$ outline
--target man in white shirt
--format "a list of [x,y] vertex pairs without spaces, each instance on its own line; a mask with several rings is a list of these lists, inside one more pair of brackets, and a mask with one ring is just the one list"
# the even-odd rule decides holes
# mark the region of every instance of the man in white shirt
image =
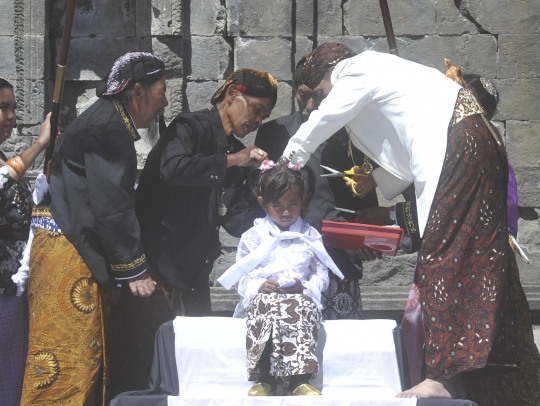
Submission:
[[[282,158],[303,165],[319,145],[344,125],[348,129],[353,144],[380,166],[373,173],[373,178],[387,199],[393,198],[411,184],[415,186],[419,227],[424,242],[419,253],[417,275],[424,320],[426,341],[425,346],[426,380],[397,397],[459,397],[454,385],[462,379],[467,397],[479,404],[534,404],[540,396],[540,378],[536,372],[540,366],[540,357],[533,338],[528,304],[519,280],[519,273],[513,252],[509,245],[506,212],[507,158],[501,141],[484,116],[481,108],[473,95],[436,70],[391,55],[368,51],[357,55],[341,43],[324,43],[314,50],[304,67],[303,80],[321,102],[319,108],[290,140]],[[500,373],[505,373],[505,385],[499,385]]]

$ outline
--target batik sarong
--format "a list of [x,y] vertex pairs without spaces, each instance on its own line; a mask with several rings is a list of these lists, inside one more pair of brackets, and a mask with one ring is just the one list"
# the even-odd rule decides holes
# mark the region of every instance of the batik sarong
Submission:
[[42,404],[47,405],[94,405],[97,386],[100,381],[100,372],[103,373],[102,362],[104,358],[104,327],[101,289],[77,251],[64,235],[36,227],[30,258],[30,274],[28,290],[30,319],[29,345],[21,404],[26,405]]
[[316,354],[318,335],[321,323],[321,314],[314,301],[308,296],[301,294],[259,294],[255,296],[246,310],[247,336],[246,340],[248,380],[256,380],[258,375],[257,364],[268,340],[271,340],[272,346],[270,358],[270,375],[287,380],[293,375],[312,374],[314,379],[318,372],[318,360]]
[[322,315],[324,320],[351,319],[363,319],[363,314],[359,281],[355,279],[346,279],[342,280],[332,273],[329,273],[329,288],[322,293],[322,302],[323,306]]
[[534,342],[528,304],[519,280],[519,274],[514,254],[509,244],[506,208],[508,171],[507,157],[502,143],[481,114],[466,115],[466,111],[474,111],[476,100],[464,96],[462,91],[457,104],[453,124],[450,129],[445,159],[418,258],[418,285],[424,314],[426,377],[434,379],[446,379],[463,372],[468,397],[481,405],[539,405],[540,396],[540,359]]

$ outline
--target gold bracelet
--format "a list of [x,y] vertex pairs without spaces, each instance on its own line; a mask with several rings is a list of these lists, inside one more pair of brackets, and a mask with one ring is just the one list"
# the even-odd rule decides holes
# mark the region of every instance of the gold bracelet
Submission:
[[21,164],[13,158],[11,158],[5,163],[8,165],[16,172],[19,177],[20,178],[21,178],[25,175],[26,171],[26,170],[22,164]]

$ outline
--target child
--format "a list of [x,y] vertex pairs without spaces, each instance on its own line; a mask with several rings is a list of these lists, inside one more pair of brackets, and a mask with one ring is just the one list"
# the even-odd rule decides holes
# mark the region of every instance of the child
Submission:
[[265,160],[258,171],[250,180],[251,189],[256,194],[258,202],[268,215],[264,219],[255,219],[254,226],[242,235],[237,252],[237,262],[217,280],[228,289],[235,284],[242,298],[235,311],[235,317],[246,317],[247,331],[247,364],[249,380],[257,381],[248,392],[248,396],[267,396],[273,394],[277,385],[276,378],[288,381],[288,391],[294,395],[321,395],[320,391],[308,383],[318,374],[318,362],[316,352],[318,336],[321,320],[321,294],[328,286],[327,266],[342,279],[342,274],[325,251],[320,234],[300,217],[309,202],[309,188],[299,166],[290,164],[284,166]]

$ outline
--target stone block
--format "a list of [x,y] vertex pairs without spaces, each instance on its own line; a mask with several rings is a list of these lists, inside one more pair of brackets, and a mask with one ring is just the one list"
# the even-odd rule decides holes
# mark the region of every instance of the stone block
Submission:
[[226,2],[227,22],[227,35],[233,37],[238,36],[240,32],[239,21],[239,3],[238,5],[239,0],[229,0]]
[[303,36],[297,36],[295,40],[295,42],[294,67],[298,62],[305,54],[310,53],[313,49],[313,41],[307,37]]
[[207,108],[211,108],[211,98],[218,88],[217,82],[213,81],[207,81],[203,82],[188,82],[186,88],[186,94],[188,109],[192,112]]
[[367,46],[367,42],[364,37],[352,36],[335,36],[331,37],[325,36],[318,36],[318,46],[326,42],[337,42],[346,45],[350,48],[357,53],[360,53],[368,49]]
[[232,49],[228,42],[222,37],[215,36],[213,37],[199,37],[191,36],[191,68],[189,76],[189,80],[213,80],[224,79],[230,73],[232,66]]
[[538,100],[540,100],[540,79],[503,79],[499,80],[492,80],[500,95],[500,99],[495,117],[498,120],[540,120],[540,110],[538,107]]
[[[100,37],[93,38],[72,38],[70,46],[70,51],[68,57],[67,80],[77,80],[92,81],[99,80],[105,76],[118,58],[127,52],[132,51],[140,51],[151,52],[151,44],[143,38],[125,38],[120,41],[114,38]],[[59,50],[61,40],[57,39],[56,43],[57,55]]]
[[283,36],[288,37],[292,36],[292,2],[289,0],[274,0],[270,2],[266,0],[238,0],[239,24],[239,35],[252,37],[257,36]]
[[152,10],[152,5],[150,1],[138,1],[136,5],[136,14],[135,18],[136,20],[136,24],[135,28],[137,37],[147,37],[151,36],[152,32],[151,26],[153,13]]
[[266,121],[272,120],[283,116],[291,114],[293,110],[293,90],[291,86],[286,82],[280,81],[278,85],[278,93],[276,105],[272,111],[270,117]]
[[344,34],[343,29],[343,19],[342,0],[317,0],[317,34],[323,36],[339,36]]
[[[72,37],[78,37],[101,36],[114,37],[135,36],[136,30],[136,0],[123,0],[119,1],[99,0],[81,0],[76,3],[72,32]],[[53,11],[51,17],[51,26],[53,30],[53,36],[58,37],[62,36],[63,29],[65,22],[65,12],[67,4],[66,0],[53,2]]]
[[513,162],[518,188],[519,207],[539,207],[540,203],[538,197],[540,194],[540,167],[518,166],[518,162]]
[[314,36],[314,0],[296,0],[296,11],[295,9],[296,21],[295,32],[297,36]]
[[168,79],[167,82],[167,89],[166,96],[169,104],[165,109],[165,120],[168,125],[178,114],[182,113],[183,109],[183,79]]
[[13,82],[15,94],[18,107],[17,112],[18,123],[27,126],[41,123],[44,117],[45,99],[45,81],[41,80],[22,80]]
[[98,82],[92,81],[68,81],[65,82],[64,93],[59,118],[60,124],[59,129],[62,133],[68,125],[94,102],[97,100],[95,89]]
[[15,38],[11,36],[0,36],[0,55],[3,61],[0,65],[0,76],[4,77],[8,79],[16,79],[16,69],[15,46]]
[[436,0],[437,34],[442,35],[447,35],[476,34],[478,33],[478,28],[470,21],[464,17],[456,7],[454,0]]
[[226,18],[227,17],[225,8],[221,5],[219,0],[199,0],[190,2],[190,34],[202,36],[222,35],[225,32]]
[[473,0],[463,0],[460,7],[463,13],[470,14],[471,18],[484,30],[492,34],[540,34],[540,4],[539,0],[523,0],[518,2],[512,1],[488,0],[479,1]]
[[502,138],[504,144],[507,145],[507,141],[506,132],[505,122],[499,121],[494,121],[492,120],[491,122],[498,131],[500,134]]
[[540,34],[522,35],[505,35],[501,34],[498,38],[499,48],[499,60],[497,78],[533,78],[540,77]]
[[3,2],[2,7],[2,13],[0,13],[0,36],[10,36],[14,34],[14,28],[15,14],[14,1],[9,1],[7,2]]
[[496,37],[486,34],[480,34],[478,35],[465,35],[461,36],[458,51],[458,59],[453,63],[458,63],[464,73],[475,73],[488,78],[493,78],[497,77],[497,53],[498,49]]
[[152,4],[151,17],[151,29],[152,35],[182,35],[182,0],[151,0]]
[[49,26],[47,26],[47,17],[49,13],[49,2],[41,0],[26,0],[24,3],[24,34],[29,35],[48,35]]
[[[412,2],[407,1],[399,2],[390,2],[389,7],[395,35],[428,35],[437,33],[436,4],[431,0],[420,0]],[[346,32],[350,35],[363,36],[384,36],[385,32],[379,2],[375,0],[349,0],[343,4],[344,24]]]
[[401,251],[394,257],[386,256],[377,261],[367,261],[363,263],[364,267],[364,275],[360,282],[361,290],[363,286],[411,286],[414,275],[414,269],[417,257],[417,254],[405,254]]
[[291,41],[277,37],[269,39],[250,39],[237,37],[235,40],[234,54],[235,64],[234,69],[243,68],[252,68],[257,69],[271,73],[277,80],[292,80],[291,46],[292,47]]
[[177,77],[181,77],[183,72],[183,45],[184,37],[178,36],[152,36],[152,52],[154,53],[164,61],[166,70],[165,75],[166,79]]
[[[540,121],[519,121],[509,120],[506,122],[507,128],[507,152],[509,160],[516,166],[527,166],[540,168]],[[537,205],[540,207],[540,200]]]
[[[44,35],[24,35],[24,60],[18,68],[24,70],[24,79],[38,80],[45,79],[45,70],[48,65],[48,56],[45,55],[45,45],[46,39]],[[19,70],[18,74],[21,75]]]

